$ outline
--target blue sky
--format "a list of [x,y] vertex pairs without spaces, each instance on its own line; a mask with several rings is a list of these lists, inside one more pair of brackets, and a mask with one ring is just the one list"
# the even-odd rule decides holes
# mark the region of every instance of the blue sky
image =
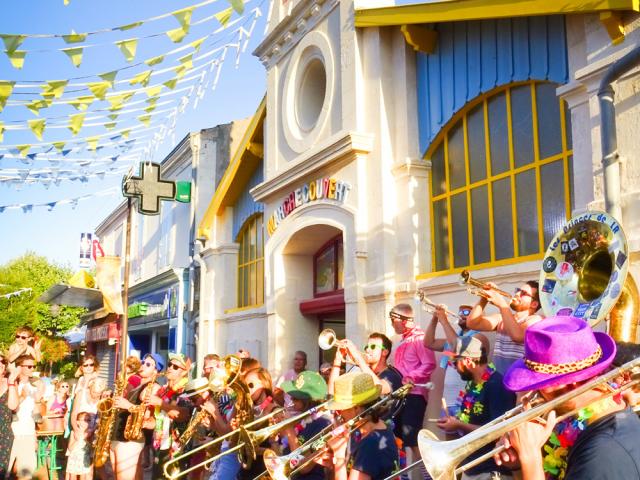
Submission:
[[[80,232],[91,232],[123,198],[118,193],[80,201],[75,209],[68,205],[58,205],[49,212],[45,207],[35,208],[28,214],[19,209],[6,210],[0,214],[0,264],[31,250],[52,260],[77,268]],[[94,0],[70,0],[70,5],[65,7],[62,0],[6,0],[0,22],[0,33],[19,34],[85,32],[127,24],[193,5],[198,0],[113,0],[98,2]],[[246,19],[235,25],[250,25],[251,10],[259,6],[263,16],[259,18],[247,49],[240,57],[239,68],[235,68],[236,50],[228,50],[216,89],[207,88],[206,93],[196,109],[190,104],[184,113],[178,115],[174,138],[177,142],[190,132],[249,116],[254,112],[264,94],[266,81],[264,67],[250,54],[263,37],[268,7],[268,0],[253,0],[246,5],[245,13]],[[50,80],[98,74],[127,66],[125,58],[111,42],[161,32],[178,27],[177,21],[171,17],[128,31],[90,37],[84,44],[107,44],[85,50],[81,67],[74,68],[65,54],[54,49],[69,47],[60,39],[27,39],[20,48],[28,51],[23,70],[14,69],[4,54],[0,52],[0,80],[14,80],[18,83],[33,80]],[[0,205],[48,203],[103,191],[120,185],[122,176],[107,173],[103,179],[92,177],[88,183],[67,180],[47,188],[41,185],[6,186],[0,183]],[[192,26],[188,37],[181,44],[174,44],[164,35],[139,41],[136,60],[149,58],[166,52],[209,34],[220,26],[214,20],[201,25]],[[22,106],[6,107],[0,114],[0,121],[6,123],[76,113],[70,106],[53,107],[37,117]],[[29,130],[5,132],[4,145],[38,142]],[[205,40],[200,54],[232,39],[233,26]],[[6,158],[0,161],[0,169],[19,168],[48,169],[51,164],[46,161],[34,161],[29,167],[19,161]],[[228,7],[227,0],[219,0],[213,4],[194,11],[193,22]],[[65,129],[45,129],[43,142],[70,139],[70,133]],[[153,160],[160,162],[175,144],[171,138],[166,138],[157,150]],[[77,137],[104,133],[87,127]],[[140,71],[131,69],[131,73],[119,74],[117,78],[129,78]],[[76,158],[88,158],[90,153],[80,152]],[[48,125],[56,122],[47,120]]]

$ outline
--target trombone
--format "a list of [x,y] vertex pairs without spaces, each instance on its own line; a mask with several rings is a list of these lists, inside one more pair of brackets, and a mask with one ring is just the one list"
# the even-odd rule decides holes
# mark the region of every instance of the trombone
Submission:
[[487,283],[473,278],[468,270],[464,270],[460,273],[459,284],[463,286],[467,286],[468,292],[474,295],[483,297],[487,298],[485,291],[488,289],[492,290],[509,299],[510,301],[513,297],[513,295],[503,290],[499,289],[495,287],[489,287]]
[[[424,289],[419,289],[416,294],[416,297],[421,304],[424,311],[430,314],[435,314],[437,305],[428,298],[425,293]],[[445,308],[445,312],[448,316],[456,319],[461,321],[461,316]]]

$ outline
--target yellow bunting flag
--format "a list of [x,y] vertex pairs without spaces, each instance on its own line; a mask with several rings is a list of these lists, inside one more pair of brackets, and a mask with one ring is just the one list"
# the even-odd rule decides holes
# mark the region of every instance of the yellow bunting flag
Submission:
[[144,61],[144,63],[148,65],[149,66],[154,66],[160,63],[164,60],[165,56],[164,55],[160,55],[155,57],[154,57]]
[[68,128],[72,131],[73,135],[77,135],[82,127],[85,117],[86,113],[80,113],[78,114],[70,115],[69,118],[70,120]]
[[133,29],[138,27],[142,25],[144,23],[141,21],[137,22],[136,22],[121,26],[117,27],[116,29],[121,31],[125,31]]
[[187,67],[183,65],[180,66],[173,69],[176,75],[175,74],[175,79],[179,81],[180,80],[184,77],[187,71]]
[[82,61],[83,53],[83,47],[74,47],[70,48],[61,49],[69,58],[72,62],[75,67],[79,67]]
[[15,83],[14,81],[0,81],[0,112],[2,112],[13,90]]
[[191,70],[193,67],[193,53],[183,56],[178,59],[182,66],[186,68],[186,70]]
[[194,7],[193,6],[187,8],[176,11],[172,13],[174,17],[180,24],[182,28],[189,29],[192,15]]
[[106,100],[111,104],[110,111],[116,111],[122,109],[123,105],[133,96],[135,92],[131,92],[123,94],[107,97],[106,96]]
[[242,0],[229,0],[229,2],[234,10],[240,15],[242,15],[244,11],[244,1]]
[[43,134],[45,127],[46,123],[46,119],[35,119],[31,120],[28,120],[29,127],[34,134],[38,140],[43,140]]
[[26,108],[30,110],[33,114],[38,115],[39,115],[39,113],[40,109],[47,108],[50,104],[46,99],[44,100],[34,100],[31,102],[27,104],[25,104]]
[[96,151],[98,144],[99,136],[94,136],[92,137],[86,138],[86,141],[88,145],[89,150],[94,151]]
[[159,95],[163,87],[163,85],[154,85],[156,86],[149,87],[145,89],[145,93],[146,93],[148,97],[155,97]]
[[84,33],[76,33],[72,28],[71,34],[65,35],[62,36],[63,40],[68,44],[80,43],[86,40],[88,34]]
[[116,124],[116,122],[108,122],[104,124],[104,127],[108,130],[113,130],[115,128]]
[[232,16],[233,10],[231,7],[228,8],[215,14],[214,16],[224,28],[226,26]]
[[138,40],[137,38],[132,38],[134,39],[129,39],[116,42],[115,45],[119,47],[120,50],[123,54],[128,62],[132,62],[135,57],[136,53]]
[[83,111],[87,109],[91,105],[96,98],[93,96],[82,96],[68,101],[68,104],[72,105],[75,109],[79,111]]
[[142,123],[147,127],[149,127],[151,119],[151,115],[150,114],[146,114],[144,115],[138,116],[138,120]]
[[45,84],[40,86],[43,91],[41,95],[46,98],[48,97],[59,98],[63,95],[65,87],[68,83],[68,80],[57,80],[55,81],[49,81]]
[[178,43],[182,41],[188,33],[188,29],[186,29],[182,27],[178,27],[178,28],[170,30],[166,32],[167,35],[173,43]]
[[145,112],[149,113],[153,112],[156,108],[157,106],[155,102],[154,103],[150,103],[149,106],[144,109]]
[[23,68],[24,62],[25,57],[27,52],[20,50],[16,50],[11,52],[5,51],[8,57],[11,64],[14,68],[19,70]]
[[115,121],[116,121],[119,116],[119,114],[110,114],[108,115],[107,115],[110,120]]
[[124,139],[128,139],[130,134],[130,129],[128,129],[120,132],[120,133]]
[[207,37],[203,37],[190,43],[189,45],[193,48],[195,52],[199,52],[200,49],[203,43]]
[[0,142],[4,141],[3,140],[3,137],[5,129],[3,122],[0,122]]
[[97,75],[104,81],[109,83],[111,88],[115,87],[114,86],[115,79],[118,73],[117,69],[113,71]]
[[23,145],[17,145],[16,147],[22,157],[26,157],[28,154],[31,148],[31,145],[29,144],[25,144]]
[[173,90],[174,89],[176,85],[178,80],[175,78],[172,79],[167,81],[162,84],[164,86],[171,90]]
[[64,6],[68,6],[70,2],[70,0],[63,0]]
[[133,85],[139,84],[146,87],[149,83],[151,77],[152,71],[153,70],[149,70],[140,73],[136,75],[131,79],[129,83]]
[[6,51],[9,53],[15,52],[20,46],[23,42],[26,37],[25,35],[16,35],[2,34],[1,37],[5,46]]
[[65,142],[55,142],[51,144],[61,153],[64,149],[65,145]]
[[101,82],[95,82],[87,83],[87,86],[92,93],[93,93],[95,97],[101,100],[104,100],[108,89],[112,86],[108,81],[103,81]]

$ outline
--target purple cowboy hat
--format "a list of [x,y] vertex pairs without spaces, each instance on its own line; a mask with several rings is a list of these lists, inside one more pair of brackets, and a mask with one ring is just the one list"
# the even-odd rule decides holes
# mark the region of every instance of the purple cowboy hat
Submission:
[[573,383],[594,377],[609,367],[615,357],[616,349],[614,340],[605,333],[594,332],[586,322],[579,318],[563,316],[553,316],[545,319],[526,329],[525,336],[525,358],[515,362],[504,375],[503,383],[507,389],[513,391],[527,391]]

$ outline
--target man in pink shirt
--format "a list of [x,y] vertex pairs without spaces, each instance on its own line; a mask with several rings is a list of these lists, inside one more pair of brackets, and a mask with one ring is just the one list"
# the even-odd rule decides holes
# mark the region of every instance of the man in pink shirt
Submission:
[[[415,325],[413,308],[407,304],[398,304],[392,308],[389,315],[395,333],[402,336],[400,343],[395,350],[394,359],[394,366],[403,374],[403,383],[423,384],[429,382],[432,371],[437,367],[434,353],[423,345],[424,331]],[[428,395],[428,390],[422,387],[414,387],[407,397],[400,418],[400,431],[404,446],[411,448],[413,460],[420,459],[417,443],[417,434],[423,426],[423,421],[426,410]]]

